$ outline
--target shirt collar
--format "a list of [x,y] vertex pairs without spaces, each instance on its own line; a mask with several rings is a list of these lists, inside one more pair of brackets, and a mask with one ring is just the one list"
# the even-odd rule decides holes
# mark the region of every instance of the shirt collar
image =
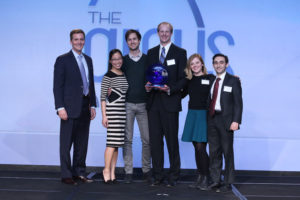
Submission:
[[167,45],[163,46],[160,44],[160,53],[163,47],[165,48],[165,52],[167,56],[167,53],[172,43],[173,42],[169,42]]
[[136,56],[132,54],[129,52],[129,58],[133,59],[138,58],[140,58],[142,56],[142,52],[140,50],[139,52]]
[[80,53],[82,54],[79,54],[72,49],[73,54],[76,59],[79,58],[77,57],[84,54]]
[[217,76],[217,78],[221,78],[219,79],[224,80],[226,73],[226,71],[219,76]]

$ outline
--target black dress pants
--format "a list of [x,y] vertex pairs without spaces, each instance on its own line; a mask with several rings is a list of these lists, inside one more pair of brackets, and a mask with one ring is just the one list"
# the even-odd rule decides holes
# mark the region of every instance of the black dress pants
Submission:
[[[88,144],[89,132],[90,122],[90,118],[89,97],[83,97],[81,115],[77,118],[69,118],[66,120],[61,120],[60,131],[60,152],[61,174],[61,178],[70,178],[73,176],[85,176],[86,163],[86,159]],[[71,162],[70,151],[73,143],[73,164],[71,167]]]
[[165,138],[169,155],[169,159],[170,165],[169,175],[168,179],[172,181],[176,181],[179,179],[180,171],[180,156],[179,152],[178,131],[179,112],[168,112],[163,108],[161,104],[159,105],[156,103],[148,112],[149,127],[149,131],[151,150],[153,173],[155,179],[161,181],[163,180],[164,158],[164,143],[163,139],[165,135]]
[[210,171],[210,175],[213,181],[214,182],[219,183],[220,181],[221,174],[223,162],[223,157],[224,155],[225,164],[224,183],[229,184],[233,183],[234,179],[234,163],[233,140],[233,131],[226,130],[224,120],[222,114],[217,114],[213,117],[208,116],[208,141],[209,145]]

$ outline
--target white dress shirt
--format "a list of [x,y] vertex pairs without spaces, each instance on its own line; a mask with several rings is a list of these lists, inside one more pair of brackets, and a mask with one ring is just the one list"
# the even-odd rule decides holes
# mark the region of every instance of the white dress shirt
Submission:
[[218,78],[220,78],[219,83],[218,92],[215,106],[215,110],[217,111],[221,111],[220,97],[223,83],[226,73],[226,70],[224,73],[216,77],[216,78],[211,88],[210,94],[211,92],[211,99],[213,95],[214,86],[217,79]]
[[161,45],[160,43],[159,57],[160,58],[162,50],[163,47],[165,48],[165,56],[167,57],[168,52],[170,47],[172,43],[173,42],[169,42],[167,45],[163,46]]

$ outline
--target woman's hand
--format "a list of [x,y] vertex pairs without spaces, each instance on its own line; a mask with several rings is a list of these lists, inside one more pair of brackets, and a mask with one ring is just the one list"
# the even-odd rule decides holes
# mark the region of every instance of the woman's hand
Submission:
[[102,124],[106,129],[108,126],[108,120],[106,116],[102,118]]

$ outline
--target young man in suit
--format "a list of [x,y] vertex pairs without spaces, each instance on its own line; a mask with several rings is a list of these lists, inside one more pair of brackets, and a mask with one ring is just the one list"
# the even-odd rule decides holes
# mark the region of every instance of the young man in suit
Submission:
[[148,112],[150,141],[153,171],[154,179],[153,186],[159,185],[163,182],[164,154],[164,146],[163,137],[165,136],[169,155],[170,167],[167,186],[170,187],[175,186],[180,174],[180,161],[178,137],[179,112],[181,111],[181,91],[183,88],[185,83],[184,79],[185,79],[184,69],[186,66],[186,50],[174,45],[171,41],[173,30],[171,23],[163,22],[157,26],[157,31],[160,41],[160,45],[148,50],[147,57],[147,66],[150,66],[154,64],[160,63],[164,65],[168,72],[168,83],[161,87],[152,88],[147,83],[145,87],[148,92],[147,108]]
[[[60,153],[61,175],[61,181],[66,184],[77,185],[77,180],[85,183],[89,183],[93,181],[85,176],[86,164],[85,162],[86,158],[88,143],[90,120],[94,119],[96,115],[95,108],[96,104],[92,58],[82,53],[85,42],[85,33],[80,29],[75,29],[70,32],[70,42],[72,49],[67,53],[62,55],[57,58],[54,67],[54,88],[53,88],[55,103],[55,108],[61,120],[60,127]],[[73,143],[73,166],[71,166],[70,150]]]
[[[210,175],[213,183],[209,186],[217,191],[215,192],[227,192],[231,191],[231,185],[234,180],[234,156],[233,145],[234,131],[238,130],[241,123],[243,105],[241,84],[239,78],[231,75],[225,71],[228,66],[228,57],[222,54],[217,54],[213,56],[213,66],[217,75],[211,89],[209,112],[208,121],[208,140],[209,146],[210,168]],[[220,186],[223,156],[225,161],[225,165],[224,184]]]

